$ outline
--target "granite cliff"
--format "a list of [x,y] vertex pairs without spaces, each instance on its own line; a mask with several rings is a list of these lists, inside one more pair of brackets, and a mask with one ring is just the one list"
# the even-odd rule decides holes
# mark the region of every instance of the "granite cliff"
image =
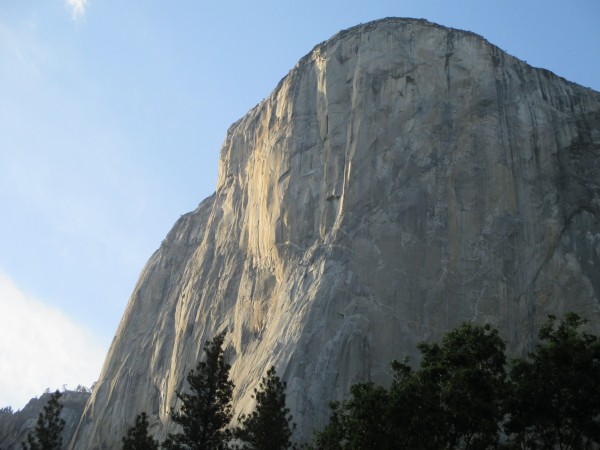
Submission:
[[600,94],[518,60],[474,34],[412,19],[386,19],[348,29],[312,49],[284,78],[270,96],[230,127],[222,148],[216,192],[179,220],[141,273],[70,448],[76,449],[117,448],[123,434],[138,412],[145,411],[151,416],[151,430],[160,439],[170,430],[169,411],[186,375],[201,355],[204,341],[227,329],[227,356],[232,365],[236,412],[245,412],[253,406],[252,389],[272,363],[288,384],[288,399],[300,440],[328,420],[327,400],[344,397],[353,382],[368,379],[384,383],[390,380],[389,361],[409,354],[415,361],[417,341],[439,339],[446,330],[468,320],[498,326],[512,353],[528,351],[546,314],[574,311],[590,319],[593,330],[600,331]]
[[[0,448],[4,450],[22,450],[22,443],[27,442],[27,435],[34,432],[39,417],[51,396],[51,393],[45,393],[38,398],[31,399],[23,409],[15,412],[4,409],[0,411]],[[60,403],[64,406],[61,412],[61,417],[65,422],[62,434],[63,442],[66,446],[73,436],[81,418],[85,406],[91,394],[85,390],[74,391],[66,390],[61,393]]]

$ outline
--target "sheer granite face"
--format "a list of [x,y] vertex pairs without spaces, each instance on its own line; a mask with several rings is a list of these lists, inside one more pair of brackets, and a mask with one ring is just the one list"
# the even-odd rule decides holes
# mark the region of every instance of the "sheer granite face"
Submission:
[[304,439],[328,420],[328,400],[343,398],[353,383],[367,379],[383,383],[391,381],[389,362],[407,355],[417,360],[416,342],[441,338],[444,332],[466,320],[498,326],[512,353],[530,350],[538,328],[548,314],[574,311],[591,320],[592,331],[600,332],[600,94],[519,61],[474,34],[411,19],[386,19],[349,29],[316,47],[296,65],[269,96],[229,129],[221,154],[217,191],[177,223],[142,272],[72,444],[73,449],[117,448],[130,420],[143,410],[151,416],[151,430],[160,439],[170,430],[169,414],[186,374],[198,362],[205,341],[225,329],[237,414],[253,408],[252,390],[272,364],[288,384],[288,403],[295,420],[297,439]]

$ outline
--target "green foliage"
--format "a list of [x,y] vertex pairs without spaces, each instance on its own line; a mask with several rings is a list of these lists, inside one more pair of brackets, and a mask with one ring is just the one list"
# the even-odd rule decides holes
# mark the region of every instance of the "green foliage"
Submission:
[[222,346],[226,334],[222,333],[206,344],[204,349],[206,356],[205,361],[198,363],[196,369],[189,372],[187,376],[190,392],[177,394],[182,403],[179,411],[172,410],[171,414],[173,421],[182,427],[182,432],[175,434],[169,434],[167,440],[162,444],[163,448],[174,450],[218,450],[226,448],[231,435],[231,431],[226,428],[233,415],[231,402],[234,385],[229,377],[230,366],[224,362],[224,352]]
[[38,418],[34,433],[29,433],[27,437],[27,443],[22,444],[23,450],[60,450],[62,446],[62,438],[61,434],[65,424],[64,420],[60,418],[60,414],[63,407],[59,400],[62,394],[57,390],[51,396],[48,402],[44,407]]
[[329,424],[324,431],[316,435],[316,448],[325,450],[342,449],[358,449],[375,448],[383,450],[393,448],[394,438],[387,416],[387,407],[389,403],[389,394],[387,390],[370,382],[354,384],[351,388],[351,398],[344,402],[333,402],[331,406],[333,413]]
[[424,357],[419,371],[413,371],[406,361],[393,363],[395,378],[389,390],[370,383],[360,383],[352,387],[350,400],[332,405],[333,413],[329,424],[324,431],[315,435],[315,446],[319,449],[483,449],[497,447],[499,439],[499,423],[502,418],[502,396],[505,384],[504,355],[504,343],[499,337],[497,331],[488,326],[481,327],[466,323],[446,335],[441,344],[420,344],[419,348]]
[[314,446],[310,446],[311,449],[328,450],[335,450],[343,448],[343,444],[347,434],[345,405],[338,402],[331,402],[329,406],[332,412],[329,423],[323,431],[315,433],[314,440]]
[[123,445],[122,450],[159,450],[159,443],[148,434],[148,419],[146,413],[143,412],[137,416],[135,420],[135,424],[127,431],[127,435],[122,438]]
[[388,390],[369,383],[361,383],[352,387],[350,400],[331,404],[332,413],[329,425],[314,437],[314,447],[325,450],[400,449],[436,450],[441,449],[593,449],[600,448],[600,340],[580,330],[586,322],[574,314],[568,314],[558,323],[553,315],[540,331],[535,351],[526,359],[514,359],[507,377],[506,370],[505,346],[497,331],[488,326],[464,325],[447,333],[441,343],[418,345],[423,357],[419,370],[413,370],[406,361],[391,363],[396,377]]
[[290,439],[292,434],[291,416],[285,403],[286,399],[285,389],[286,385],[276,374],[275,368],[271,367],[261,382],[258,390],[254,390],[256,402],[255,410],[248,416],[242,416],[241,425],[235,432],[236,437],[241,443],[241,448],[249,450],[284,450],[291,447]]
[[92,392],[92,388],[88,388],[85,386],[80,384],[75,388],[75,392],[82,393],[90,393]]
[[600,343],[598,338],[579,330],[586,322],[574,313],[566,315],[557,326],[555,317],[551,316],[539,333],[539,342],[527,360],[517,359],[512,362],[510,373],[512,392],[507,403],[507,412],[510,418],[506,426],[514,448],[533,449],[576,449],[597,448],[600,444]]
[[[526,359],[513,359],[507,376],[505,346],[497,331],[488,325],[482,326],[466,323],[446,334],[440,343],[418,345],[423,360],[417,369],[412,369],[407,360],[391,363],[395,378],[388,389],[369,382],[353,385],[349,400],[331,403],[331,418],[324,430],[316,434],[311,448],[323,450],[382,450],[527,449],[600,449],[600,340],[582,331],[585,321],[574,314],[568,314],[559,323],[552,315],[540,331],[535,349]],[[226,449],[233,436],[243,450],[278,450],[291,448],[292,419],[285,405],[285,385],[271,368],[255,391],[256,409],[248,416],[242,416],[240,426],[233,434],[227,427],[232,417],[231,399],[233,384],[229,378],[229,366],[223,361],[223,334],[205,345],[206,358],[187,377],[191,392],[177,395],[182,403],[180,411],[172,411],[173,420],[183,428],[180,434],[171,434],[163,444],[165,449]],[[140,421],[140,436],[147,436],[147,422]]]
[[[467,323],[449,332],[443,339],[441,346],[437,344],[420,344],[419,349],[423,355],[420,371],[416,374],[417,380],[416,387],[425,401],[425,408],[421,408],[422,415],[421,419],[431,427],[427,434],[437,449],[446,448],[462,448],[466,449],[489,448],[497,445],[499,437],[499,423],[503,417],[502,400],[504,396],[506,375],[504,367],[506,361],[504,353],[505,345],[497,331],[486,325],[482,327]],[[416,383],[410,382],[411,387]]]

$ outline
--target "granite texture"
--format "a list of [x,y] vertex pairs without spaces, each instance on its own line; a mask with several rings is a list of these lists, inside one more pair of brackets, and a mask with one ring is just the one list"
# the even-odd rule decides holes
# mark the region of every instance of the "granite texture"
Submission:
[[368,379],[386,384],[391,378],[389,362],[407,355],[418,362],[417,342],[439,339],[448,329],[468,320],[499,327],[511,353],[522,354],[532,347],[539,326],[548,314],[574,311],[590,319],[592,331],[600,332],[600,94],[518,60],[474,34],[411,19],[385,19],[349,29],[312,49],[282,80],[271,95],[230,128],[222,148],[216,192],[178,222],[143,270],[112,344],[97,385],[72,442],[72,449],[114,449],[138,412],[149,413],[152,432],[161,440],[170,429],[169,414],[186,374],[201,357],[204,341],[227,329],[226,354],[232,365],[236,413],[248,412],[253,406],[252,391],[271,364],[288,383],[288,398],[299,441],[328,421],[327,401],[344,397],[353,383]]
[[[31,399],[23,409],[15,412],[9,411],[5,409],[0,411],[0,448],[3,450],[22,450],[22,443],[27,442],[27,437],[29,433],[34,433],[38,418],[51,397],[51,393],[45,393],[38,398]],[[72,391],[66,390],[60,393],[62,394],[59,401],[63,406],[60,416],[65,422],[62,434],[64,447],[66,447],[73,436],[81,418],[87,401],[90,396],[90,392],[80,391]]]

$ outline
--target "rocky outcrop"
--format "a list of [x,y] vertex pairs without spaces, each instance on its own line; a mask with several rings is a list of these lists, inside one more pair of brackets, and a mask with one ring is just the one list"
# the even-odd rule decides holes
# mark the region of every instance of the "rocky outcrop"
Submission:
[[132,295],[94,391],[72,443],[72,449],[114,448],[137,413],[145,410],[151,417],[151,429],[159,439],[172,429],[168,417],[186,373],[199,360],[204,341],[227,329],[227,356],[232,365],[236,412],[245,412],[254,405],[250,393],[271,364],[287,382],[289,406],[297,424],[297,438],[305,438],[328,419],[327,400],[343,398],[353,382],[368,379],[384,383],[390,380],[389,361],[408,355],[415,361],[417,341],[439,339],[446,330],[468,320],[497,326],[514,354],[528,350],[547,313],[577,312],[590,319],[594,331],[600,330],[600,94],[569,82],[545,70],[533,68],[473,34],[411,19],[386,19],[346,30],[314,48],[279,84],[272,94],[229,129],[221,151],[217,192],[179,220],[147,264]]
[[[13,412],[7,409],[0,410],[0,448],[4,450],[21,450],[21,443],[27,442],[27,437],[30,432],[34,432],[38,418],[51,396],[51,393],[44,393],[41,397],[31,399],[23,409],[17,412]],[[61,397],[59,401],[63,406],[60,417],[66,422],[62,434],[63,444],[68,445],[79,423],[87,401],[90,397],[90,393],[85,391],[70,391],[66,390],[61,393]]]

